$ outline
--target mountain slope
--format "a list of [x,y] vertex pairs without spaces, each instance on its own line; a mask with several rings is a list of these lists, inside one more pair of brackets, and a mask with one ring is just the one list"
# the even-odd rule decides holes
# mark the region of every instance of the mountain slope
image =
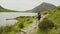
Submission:
[[49,12],[49,16],[47,16],[48,19],[52,21],[54,21],[52,22],[56,25],[57,29],[58,30],[53,29],[49,32],[52,34],[54,33],[55,34],[60,34],[60,6],[54,9]]
[[0,12],[17,12],[13,10],[6,9],[1,6],[0,7]]
[[4,9],[3,8],[1,5],[0,8]]
[[33,9],[32,8],[33,12],[38,12],[38,11],[42,12],[43,11],[47,11],[52,9],[56,7],[56,6],[53,5],[48,3],[43,2],[43,3]]
[[51,20],[56,24],[60,25],[60,6],[56,8],[55,9],[50,11],[49,14],[49,16],[47,18]]
[[[53,5],[48,3],[43,2],[43,3],[36,7],[31,10],[29,10],[23,11],[23,12],[31,12],[35,13],[39,11],[41,12],[50,10],[56,7],[56,6]],[[0,12],[17,12],[17,11],[11,10],[6,9],[1,6],[0,7]],[[21,13],[22,11],[18,11]]]
[[[45,19],[39,24],[40,28],[38,29],[38,34],[44,34],[47,33],[47,34],[60,34],[60,6],[55,8],[55,9],[53,9],[48,12],[48,16],[45,17]],[[44,27],[46,27],[48,30],[45,31],[44,30],[41,30],[41,26],[43,27],[44,24]],[[49,31],[49,29],[51,26],[52,25],[53,28],[50,29]],[[51,24],[51,25],[48,25],[48,23]],[[55,25],[52,25],[52,23]],[[44,28],[44,29],[46,29]],[[41,24],[42,24],[42,25]],[[47,27],[48,26],[48,27]],[[50,27],[49,26],[50,26]],[[54,26],[54,27],[53,26]],[[49,28],[48,27],[49,27]],[[44,31],[44,32],[43,31]],[[47,32],[48,31],[48,32]]]

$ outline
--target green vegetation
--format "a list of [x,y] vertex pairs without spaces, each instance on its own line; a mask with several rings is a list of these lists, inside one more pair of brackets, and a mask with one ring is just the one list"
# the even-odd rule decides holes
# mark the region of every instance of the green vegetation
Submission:
[[29,17],[31,16],[21,16],[19,17],[15,18],[19,21],[17,22],[21,24],[19,25],[24,24],[22,26],[26,27],[27,26],[35,20],[37,18],[34,16]]
[[[54,28],[55,30],[56,28],[56,27],[54,23],[50,20],[49,20],[46,18],[44,18],[42,22],[40,22],[38,26],[41,31],[45,34],[48,34],[49,31]],[[39,34],[39,31],[38,32]]]
[[[49,15],[46,17],[48,19],[47,22],[46,22],[46,20],[44,22],[42,22],[42,25],[48,26],[47,25],[49,26],[48,24],[49,23],[48,20],[50,20],[51,23],[53,23],[55,27],[52,28],[52,29],[50,29],[49,31],[46,31],[44,32],[44,30],[42,30],[40,28],[38,29],[38,34],[60,34],[60,6],[53,9],[53,10],[50,10],[50,12],[48,12]],[[43,24],[43,23],[45,23],[45,24]],[[50,25],[51,26],[51,24]],[[46,22],[46,23],[45,22]],[[47,24],[46,24],[47,23]],[[49,29],[49,28],[48,28]],[[47,33],[46,33],[47,32]]]
[[55,9],[50,11],[48,16],[47,17],[48,19],[53,21],[55,23],[53,24],[60,25],[60,6],[56,8]]
[[49,20],[46,18],[45,17],[43,21],[39,23],[39,28],[44,31],[46,30],[47,32],[48,29],[52,29],[54,27],[54,23],[50,20]]
[[21,11],[12,10],[4,8],[1,6],[0,7],[0,12],[15,12],[26,13],[32,13],[32,11],[31,10]]
[[0,12],[17,12],[13,10],[3,9],[5,8],[0,8]]
[[0,27],[0,34],[15,34],[16,33],[15,29],[14,31],[12,26],[6,26],[4,27]]
[[16,34],[17,32],[21,32],[22,30],[20,29],[24,29],[22,28],[26,27],[33,22],[36,18],[35,16],[21,16],[14,19],[18,20],[18,22],[16,24],[9,26],[0,27],[0,34]]

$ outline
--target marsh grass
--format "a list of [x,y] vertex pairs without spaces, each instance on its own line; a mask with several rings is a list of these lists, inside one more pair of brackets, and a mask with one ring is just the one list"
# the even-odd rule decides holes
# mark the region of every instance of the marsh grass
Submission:
[[33,22],[36,18],[35,16],[24,16],[15,18],[18,22],[16,24],[9,26],[0,27],[0,34],[16,34],[17,32],[21,32],[21,28],[22,30],[25,26],[26,27]]

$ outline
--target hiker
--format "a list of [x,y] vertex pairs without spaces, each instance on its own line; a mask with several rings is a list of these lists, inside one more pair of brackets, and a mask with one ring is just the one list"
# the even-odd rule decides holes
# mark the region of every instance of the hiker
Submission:
[[39,10],[38,14],[38,18],[37,16],[39,23],[40,21],[41,15]]

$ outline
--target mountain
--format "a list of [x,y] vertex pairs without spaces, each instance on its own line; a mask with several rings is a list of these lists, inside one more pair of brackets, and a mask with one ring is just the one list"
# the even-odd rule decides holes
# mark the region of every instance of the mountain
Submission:
[[55,6],[52,4],[43,2],[43,3],[36,7],[32,9],[32,12],[36,12],[40,11],[41,12],[50,10],[56,7],[57,6]]
[[0,8],[3,8],[1,5]]
[[37,13],[39,10],[41,12],[50,10],[56,7],[57,6],[55,6],[52,4],[43,2],[43,3],[39,5],[31,10],[22,11],[18,11],[6,9],[1,6],[0,7],[0,12],[30,12]]

